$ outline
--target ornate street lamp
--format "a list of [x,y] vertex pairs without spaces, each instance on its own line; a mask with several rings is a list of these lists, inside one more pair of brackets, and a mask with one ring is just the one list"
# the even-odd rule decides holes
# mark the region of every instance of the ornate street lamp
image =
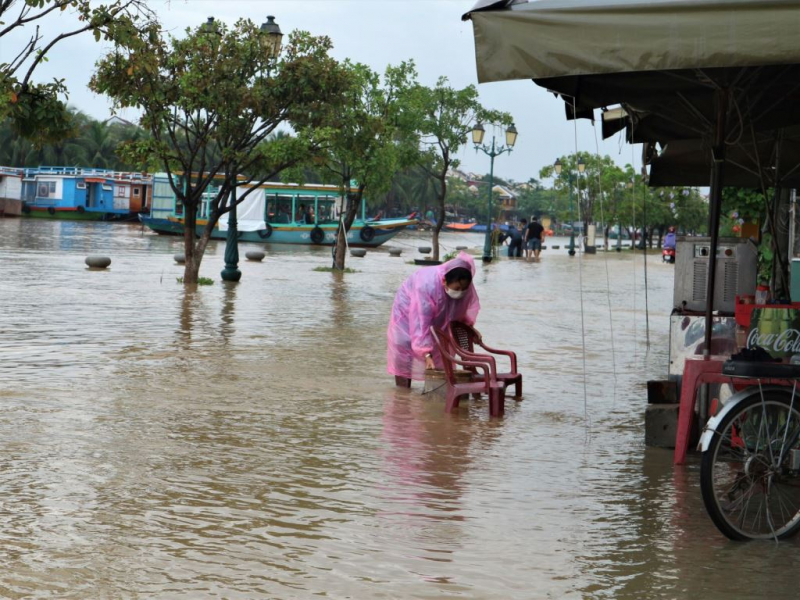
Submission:
[[[228,230],[226,238],[225,261],[225,267],[221,273],[221,278],[226,281],[240,281],[241,273],[238,267],[239,256],[238,247],[237,195],[237,187],[238,173],[233,173],[233,181],[231,186],[230,201],[231,207],[228,220]],[[269,77],[271,67],[277,59],[280,53],[283,34],[275,20],[275,16],[267,16],[267,21],[260,26],[260,35],[259,42],[267,58],[267,76]],[[213,18],[209,18],[208,22],[203,27],[208,31],[211,26],[216,30],[216,26],[213,22]]]
[[278,24],[274,20],[275,16],[267,16],[267,21],[260,26],[261,35],[260,42],[267,56],[270,60],[274,60],[279,56],[281,49],[281,44],[283,35]]
[[510,153],[515,144],[518,133],[514,125],[509,126],[505,133],[506,146],[496,145],[496,138],[493,132],[491,147],[483,144],[485,130],[482,124],[478,123],[473,127],[472,134],[472,140],[477,153],[479,149],[490,157],[490,175],[487,208],[487,227],[482,260],[489,263],[492,259],[492,204],[493,182],[493,168],[494,158],[506,152]]

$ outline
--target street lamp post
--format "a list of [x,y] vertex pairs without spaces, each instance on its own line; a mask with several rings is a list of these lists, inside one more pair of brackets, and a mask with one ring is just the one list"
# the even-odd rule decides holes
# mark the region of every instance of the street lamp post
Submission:
[[[575,219],[573,203],[573,174],[571,169],[567,172],[568,178],[569,198],[571,219],[572,221],[570,231],[570,240],[568,248],[568,253],[571,257],[575,255],[575,234],[574,230],[575,226]],[[554,168],[557,175],[560,175],[562,171],[562,164],[559,158],[554,162]],[[582,158],[579,158],[577,164],[578,172],[582,174],[585,170],[585,163]]]
[[[238,173],[233,173],[233,180],[229,200],[231,206],[228,219],[228,227],[225,252],[224,256],[225,266],[221,273],[221,278],[226,281],[237,282],[241,279],[241,272],[238,268],[239,257],[238,244],[237,199],[236,193],[238,178]],[[267,74],[269,77],[270,67],[280,54],[282,35],[279,25],[274,20],[275,16],[268,16],[266,21],[260,28],[260,44],[267,57]],[[209,18],[206,28],[208,31],[213,23],[213,18]]]
[[489,263],[492,259],[492,204],[493,182],[493,168],[494,158],[506,152],[511,152],[515,144],[518,133],[514,125],[509,126],[505,133],[506,141],[506,146],[500,146],[496,145],[496,139],[494,133],[493,134],[491,146],[483,145],[483,139],[485,134],[485,130],[482,124],[478,122],[472,130],[472,139],[476,152],[480,150],[490,157],[490,171],[489,186],[487,206],[487,227],[482,260]]

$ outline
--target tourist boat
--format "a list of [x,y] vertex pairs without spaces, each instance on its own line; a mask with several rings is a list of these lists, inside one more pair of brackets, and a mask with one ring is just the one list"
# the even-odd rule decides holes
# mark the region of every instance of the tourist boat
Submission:
[[113,170],[75,167],[37,167],[24,169],[21,190],[22,216],[53,219],[84,220],[123,220],[133,217],[147,206],[148,192],[151,186],[152,177],[145,173],[118,172]]
[[[328,185],[301,185],[268,182],[251,191],[243,202],[237,206],[237,222],[238,240],[248,242],[311,245],[334,245],[336,238],[342,201],[338,186]],[[183,207],[177,202],[166,174],[155,174],[153,200],[150,216],[140,215],[140,220],[153,231],[162,234],[183,235]],[[366,204],[363,199],[360,214],[346,236],[349,246],[376,247],[386,242],[410,225],[418,223],[414,218],[383,219],[366,217]],[[208,222],[209,202],[218,192],[212,187],[198,209],[197,230],[199,236]],[[229,213],[225,213],[215,226],[211,235],[212,239],[226,239]],[[254,185],[238,185],[237,197],[244,195]]]

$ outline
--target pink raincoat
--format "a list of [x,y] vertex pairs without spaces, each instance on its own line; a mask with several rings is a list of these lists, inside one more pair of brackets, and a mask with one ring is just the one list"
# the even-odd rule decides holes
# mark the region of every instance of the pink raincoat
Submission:
[[[419,269],[406,280],[396,294],[387,333],[388,348],[387,353],[387,371],[393,375],[424,381],[425,363],[425,354],[432,353],[438,365],[439,361],[429,327],[434,326],[443,329],[452,321],[457,320],[471,325],[475,323],[480,307],[478,296],[474,286],[475,266],[472,257],[462,252],[456,258],[436,267]],[[457,267],[467,268],[473,276],[473,283],[459,300],[448,297],[442,282],[446,273]]]

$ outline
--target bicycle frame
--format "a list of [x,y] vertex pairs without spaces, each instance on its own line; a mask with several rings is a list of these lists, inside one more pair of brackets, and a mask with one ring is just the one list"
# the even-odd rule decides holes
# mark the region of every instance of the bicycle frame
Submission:
[[[755,386],[751,386],[732,395],[718,414],[708,420],[698,443],[698,450],[705,453],[709,448],[711,440],[719,424],[727,414],[735,408],[740,403],[754,396],[758,396],[764,393],[776,391],[785,395],[791,400],[793,387],[785,386],[773,386],[760,387]],[[800,405],[799,393],[795,397],[795,404]]]

